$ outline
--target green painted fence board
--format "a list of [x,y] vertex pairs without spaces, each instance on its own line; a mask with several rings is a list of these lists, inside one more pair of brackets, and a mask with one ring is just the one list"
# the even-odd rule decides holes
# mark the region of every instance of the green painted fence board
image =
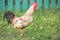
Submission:
[[5,0],[0,0],[0,8],[3,12],[5,9]]
[[30,0],[30,6],[33,4],[34,0]]
[[12,4],[12,0],[8,0],[8,10],[12,10],[13,5]]
[[42,0],[37,0],[38,4],[38,8],[41,9],[42,9]]
[[45,8],[49,8],[49,0],[44,0],[44,6]]
[[15,6],[15,10],[21,11],[20,10],[20,0],[15,0],[15,4],[16,2]]
[[51,8],[54,9],[55,7],[55,0],[51,0]]
[[27,10],[28,6],[28,0],[23,0],[23,11]]
[[60,10],[60,0],[58,0],[58,7]]
[[1,9],[1,0],[0,1],[0,11]]

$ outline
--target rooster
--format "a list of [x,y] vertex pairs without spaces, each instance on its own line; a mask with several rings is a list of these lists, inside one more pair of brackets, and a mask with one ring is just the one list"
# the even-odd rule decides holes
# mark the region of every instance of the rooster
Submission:
[[9,11],[5,12],[4,17],[7,21],[9,23],[15,27],[13,28],[16,28],[20,30],[21,35],[25,34],[24,33],[24,28],[30,24],[32,22],[33,18],[34,11],[37,9],[38,5],[37,1],[36,3],[35,1],[32,5],[23,16],[19,17],[17,17],[12,13],[14,12]]

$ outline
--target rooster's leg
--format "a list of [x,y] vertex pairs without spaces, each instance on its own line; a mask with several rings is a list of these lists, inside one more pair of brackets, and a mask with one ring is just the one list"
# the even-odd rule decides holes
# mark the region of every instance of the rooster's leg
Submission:
[[24,29],[19,29],[21,34],[22,37],[24,34]]

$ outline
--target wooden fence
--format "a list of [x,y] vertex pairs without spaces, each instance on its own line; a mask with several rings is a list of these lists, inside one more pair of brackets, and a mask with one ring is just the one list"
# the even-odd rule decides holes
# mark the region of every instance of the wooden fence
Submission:
[[60,9],[60,0],[0,0],[0,11],[6,11],[10,10],[13,11],[14,10],[21,11],[19,10],[23,11],[27,10],[32,4],[34,2],[38,2],[38,9],[46,8],[47,9],[53,9],[57,8]]

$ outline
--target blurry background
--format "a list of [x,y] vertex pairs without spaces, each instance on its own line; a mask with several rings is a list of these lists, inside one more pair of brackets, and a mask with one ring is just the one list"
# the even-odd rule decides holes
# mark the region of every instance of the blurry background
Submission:
[[[0,40],[60,40],[60,0],[0,0]],[[18,17],[22,16],[26,11],[32,4],[34,2],[38,2],[38,6],[39,5],[37,10],[35,12],[33,16],[34,18],[32,23],[27,27],[26,26],[24,33],[25,31],[24,36],[21,36],[19,30],[15,29],[14,27],[7,23],[7,21],[3,18],[4,16],[5,11],[10,11],[14,12],[14,14]]]
[[57,8],[60,9],[60,0],[0,0],[0,11],[5,11],[9,10],[14,11],[24,11],[28,9],[32,4],[34,2],[38,2],[38,6],[39,4],[38,8],[39,10],[42,9],[46,8],[47,9],[53,9]]

